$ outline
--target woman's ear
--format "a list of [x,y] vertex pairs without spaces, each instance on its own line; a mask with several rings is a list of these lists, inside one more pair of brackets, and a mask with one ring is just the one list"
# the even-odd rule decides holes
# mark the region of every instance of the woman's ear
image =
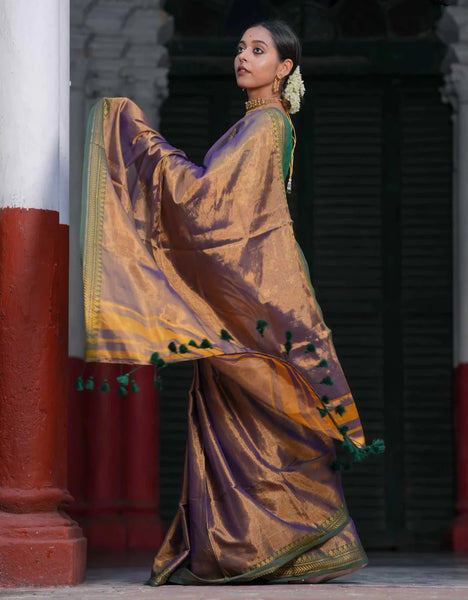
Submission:
[[290,59],[285,59],[281,64],[278,70],[278,77],[279,75],[282,79],[283,78],[290,74],[292,70],[293,65],[293,61]]

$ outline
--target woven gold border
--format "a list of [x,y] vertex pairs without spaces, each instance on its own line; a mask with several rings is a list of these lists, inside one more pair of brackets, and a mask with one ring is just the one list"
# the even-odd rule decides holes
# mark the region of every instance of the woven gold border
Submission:
[[102,278],[102,244],[107,175],[107,161],[104,146],[103,123],[109,109],[109,99],[102,99],[93,108],[89,116],[83,174],[82,201],[81,248],[83,267],[83,289],[85,304],[85,319],[87,336],[86,343],[87,350],[96,347],[99,328],[99,318]]
[[[211,580],[201,579],[186,569],[182,569],[187,573],[186,578],[181,572],[177,578],[177,583],[187,584],[214,584],[212,585],[246,582],[262,578],[274,572],[286,563],[319,543],[322,543],[343,529],[349,520],[347,507],[343,504],[312,532],[282,547],[266,558],[250,567],[244,572],[234,576]],[[169,578],[173,569],[169,567],[157,574],[153,574],[146,584],[156,586],[164,584]]]
[[348,569],[357,566],[367,564],[367,557],[360,543],[359,541],[347,543],[332,549],[327,552],[323,552],[323,556],[319,556],[319,550],[314,556],[307,553],[301,555],[294,560],[280,568],[272,575],[272,580],[280,580],[292,578],[303,578],[309,576],[315,576]]

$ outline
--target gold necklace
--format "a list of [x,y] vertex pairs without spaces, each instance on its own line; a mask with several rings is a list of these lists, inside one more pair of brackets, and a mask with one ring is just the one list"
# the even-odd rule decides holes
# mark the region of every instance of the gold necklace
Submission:
[[279,96],[274,96],[276,97],[264,98],[260,97],[252,100],[249,100],[245,102],[245,106],[246,112],[248,112],[254,109],[267,104],[275,102],[280,102],[281,100]]

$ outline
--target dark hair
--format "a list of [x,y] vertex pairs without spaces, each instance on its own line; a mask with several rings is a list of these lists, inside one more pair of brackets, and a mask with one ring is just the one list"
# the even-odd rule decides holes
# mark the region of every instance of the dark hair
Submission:
[[[273,40],[281,61],[290,58],[293,62],[293,66],[290,73],[292,73],[300,63],[301,57],[301,44],[299,38],[290,26],[283,20],[276,19],[274,20],[268,20],[255,23],[249,27],[263,27],[269,31]],[[281,89],[284,89],[289,77],[289,75],[283,79]]]

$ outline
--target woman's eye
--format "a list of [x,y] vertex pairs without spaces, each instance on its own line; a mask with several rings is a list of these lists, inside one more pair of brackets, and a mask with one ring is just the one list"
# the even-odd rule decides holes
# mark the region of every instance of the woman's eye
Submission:
[[237,54],[241,53],[244,49],[242,46],[238,46],[236,52]]
[[254,49],[254,53],[261,54],[265,53],[264,52],[263,49],[259,47],[255,47]]

